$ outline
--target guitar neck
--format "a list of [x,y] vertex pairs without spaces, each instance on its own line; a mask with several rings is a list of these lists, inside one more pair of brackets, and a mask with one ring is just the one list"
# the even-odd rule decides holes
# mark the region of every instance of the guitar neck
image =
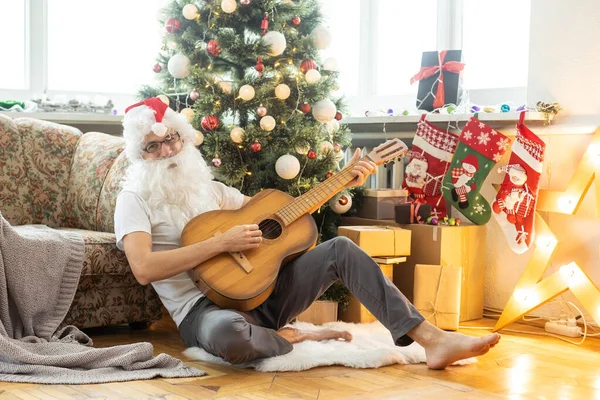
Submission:
[[[326,202],[345,187],[350,182],[356,177],[352,173],[352,169],[357,162],[347,166],[341,171],[322,182],[307,192],[295,199],[287,205],[280,209],[276,214],[284,223],[287,226],[306,213],[312,213],[318,209]],[[366,156],[358,161],[371,161],[370,157]]]

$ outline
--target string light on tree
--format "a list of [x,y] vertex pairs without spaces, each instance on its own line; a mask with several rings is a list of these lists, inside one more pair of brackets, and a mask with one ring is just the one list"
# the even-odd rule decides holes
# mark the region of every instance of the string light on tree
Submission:
[[241,127],[236,127],[231,130],[230,135],[231,138],[234,143],[242,143],[245,132]]
[[338,197],[335,197],[329,201],[329,205],[332,210],[333,211],[338,214],[343,214],[349,211],[352,206],[352,198],[348,195],[345,194]]
[[193,4],[187,4],[187,5],[183,7],[182,13],[185,18],[189,20],[193,20],[197,17],[198,13],[198,8]]
[[267,116],[262,117],[260,121],[260,126],[263,130],[267,131],[271,131],[275,128],[276,124],[276,123],[275,119],[271,116],[269,115],[265,115]]
[[287,99],[290,95],[291,91],[288,85],[287,85],[283,83],[278,85],[275,88],[275,95],[278,99],[283,100]]
[[292,179],[297,176],[300,170],[300,163],[298,159],[294,156],[290,154],[286,154],[278,158],[276,162],[275,168],[276,172],[281,178],[286,179]]

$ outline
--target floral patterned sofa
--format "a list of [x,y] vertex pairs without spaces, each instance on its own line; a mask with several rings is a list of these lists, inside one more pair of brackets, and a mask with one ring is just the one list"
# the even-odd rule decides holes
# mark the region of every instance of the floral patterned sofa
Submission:
[[0,114],[0,211],[12,225],[43,224],[56,229],[68,229],[80,233],[85,243],[85,261],[77,293],[64,322],[81,328],[85,328],[129,323],[132,327],[143,327],[162,318],[161,303],[151,285],[143,286],[139,285],[132,274],[124,253],[116,248],[113,221],[113,216],[117,193],[128,161],[123,151],[124,143],[122,138],[96,132],[83,133],[75,128],[30,118],[11,118]]

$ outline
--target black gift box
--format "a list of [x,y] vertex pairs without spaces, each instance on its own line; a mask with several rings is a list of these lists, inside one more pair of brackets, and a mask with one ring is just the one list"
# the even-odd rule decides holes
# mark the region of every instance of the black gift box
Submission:
[[[431,205],[423,203],[415,203],[408,203],[395,206],[395,222],[401,224],[421,223],[425,223],[427,219],[431,214]],[[413,219],[411,221],[411,215],[413,215]],[[415,218],[415,215],[421,218]]]
[[[434,102],[435,98],[432,94],[436,94],[438,89],[438,79],[440,70],[429,77],[419,80],[418,94],[416,103],[417,109],[431,111],[435,109]],[[458,104],[462,95],[462,79],[461,72],[457,73],[446,70],[443,71],[444,94],[443,104]],[[421,64],[422,68],[427,67],[440,65],[439,55],[439,51],[431,51],[427,52],[423,52]],[[443,62],[444,64],[450,61],[462,62],[462,50],[447,50]]]

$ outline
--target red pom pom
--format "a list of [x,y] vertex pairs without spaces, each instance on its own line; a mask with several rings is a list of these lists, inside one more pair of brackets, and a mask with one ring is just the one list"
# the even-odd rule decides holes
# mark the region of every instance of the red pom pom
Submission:
[[176,18],[170,18],[166,21],[165,25],[165,29],[170,33],[174,33],[178,32],[181,26],[181,22]]
[[258,142],[254,142],[251,146],[252,151],[256,153],[257,152],[259,152],[262,148],[261,144]]
[[337,111],[339,112],[336,112],[335,119],[339,121],[340,120],[341,120],[343,116],[342,116],[341,112]]
[[316,157],[317,156],[315,151],[311,149],[307,154],[307,157],[310,159],[315,159]]

